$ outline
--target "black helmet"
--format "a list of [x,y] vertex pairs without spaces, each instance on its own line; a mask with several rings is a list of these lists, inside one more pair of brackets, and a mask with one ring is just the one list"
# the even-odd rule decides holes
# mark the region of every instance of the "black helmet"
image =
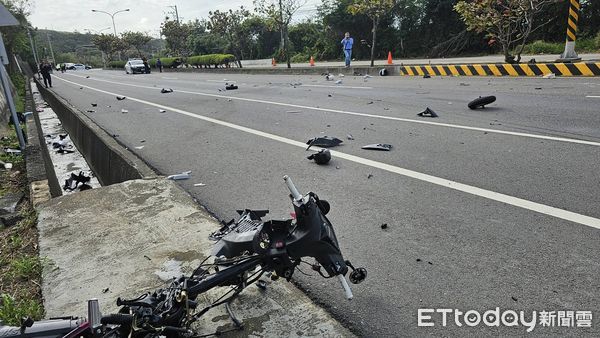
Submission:
[[330,161],[331,157],[330,151],[326,149],[322,149],[322,150],[307,157],[307,159],[312,160],[314,159],[315,162],[320,165],[326,164]]

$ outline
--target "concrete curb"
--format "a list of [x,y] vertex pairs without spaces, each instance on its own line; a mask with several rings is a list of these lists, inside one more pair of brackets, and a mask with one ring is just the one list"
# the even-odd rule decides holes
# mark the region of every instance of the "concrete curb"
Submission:
[[135,179],[152,178],[158,176],[151,168],[133,153],[125,149],[119,143],[92,120],[74,108],[65,100],[46,88],[36,79],[37,86],[39,91],[61,120],[63,126],[103,186]]
[[[263,68],[254,67],[248,68],[195,68],[191,67],[174,69],[164,68],[162,72],[182,72],[218,74],[278,75],[320,75],[326,73],[362,76],[366,75],[379,76],[380,70],[386,69],[389,76],[422,76],[426,75],[435,76],[507,76],[516,77],[523,76],[527,77],[536,76],[541,76],[553,73],[557,76],[574,77],[583,76],[587,77],[600,76],[600,62],[558,63],[519,64],[490,63],[407,65],[400,64],[373,66],[352,66],[348,68],[341,66],[323,66],[283,68],[279,67]],[[107,68],[107,70],[121,70]]]
[[422,76],[426,75],[435,76],[510,76],[514,77],[521,76],[541,76],[553,73],[557,76],[565,76],[569,77],[574,76],[600,76],[600,62],[582,62],[578,63],[549,63],[527,64],[473,64],[451,65],[423,65],[401,66],[399,70],[400,75],[409,76]]

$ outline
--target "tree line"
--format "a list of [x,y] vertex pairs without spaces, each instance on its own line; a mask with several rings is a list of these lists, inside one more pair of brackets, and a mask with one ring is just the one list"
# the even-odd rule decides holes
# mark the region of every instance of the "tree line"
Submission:
[[[355,41],[353,55],[357,59],[384,59],[390,51],[395,58],[425,57],[430,58],[503,53],[507,62],[518,62],[526,44],[538,40],[559,44],[565,41],[569,0],[323,0],[311,17],[299,21],[298,12],[304,4],[304,0],[255,0],[253,8],[238,7],[223,11],[211,11],[207,17],[182,22],[172,17],[165,17],[159,25],[164,44],[158,43],[143,32],[126,32],[117,37],[110,34],[84,34],[92,39],[94,46],[103,52],[107,60],[144,55],[148,57],[163,56],[180,57],[224,53],[235,55],[238,60],[276,58],[280,63],[307,62],[311,56],[318,60],[333,60],[342,58],[340,42],[345,32],[350,32]],[[31,56],[26,27],[35,39],[42,46],[47,39],[27,21],[30,0],[0,0],[23,24],[18,27],[1,27],[8,50]],[[596,37],[590,48],[600,48],[600,0],[581,0],[578,31],[578,44],[582,46]],[[58,50],[63,53],[76,51]],[[74,57],[80,57],[81,50]]]

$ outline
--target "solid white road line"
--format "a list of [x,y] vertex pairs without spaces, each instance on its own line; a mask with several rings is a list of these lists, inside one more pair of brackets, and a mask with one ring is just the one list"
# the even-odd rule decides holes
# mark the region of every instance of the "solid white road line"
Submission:
[[312,87],[331,88],[350,89],[373,89],[372,87],[362,86],[355,86],[333,85],[318,85],[302,84],[301,87]]
[[[401,175],[437,185],[481,197],[518,207],[598,229],[600,229],[600,219],[542,204],[503,194],[468,185],[442,178],[418,172],[392,165],[336,151],[331,151],[332,156]],[[163,109],[183,115],[198,119],[258,136],[305,149],[306,145],[305,143],[286,138],[254,129],[208,117],[176,108],[128,96],[126,97],[130,100]],[[60,80],[82,87],[113,96],[124,95],[99,89],[67,80],[59,77]]]
[[[323,108],[286,103],[271,101],[223,95],[181,90],[176,89],[176,92],[204,96],[258,103],[275,105],[334,113],[357,116],[382,119],[421,124],[452,128],[459,129],[499,134],[555,141],[596,146],[600,146],[600,142],[591,141],[568,138],[525,133],[483,128],[452,124],[427,121],[417,120],[381,115],[370,114]],[[146,86],[106,80],[93,78],[89,78],[91,80],[139,88],[152,89],[156,89],[156,87]],[[83,78],[83,76],[69,74],[69,75]]]
[[592,95],[588,96],[585,97],[589,98],[600,98],[600,96],[595,96]]

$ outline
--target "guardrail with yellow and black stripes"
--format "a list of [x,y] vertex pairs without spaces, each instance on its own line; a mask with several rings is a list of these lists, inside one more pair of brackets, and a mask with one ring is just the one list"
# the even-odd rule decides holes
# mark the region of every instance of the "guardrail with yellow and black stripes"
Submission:
[[600,76],[600,62],[581,62],[579,63],[534,63],[528,64],[479,64],[457,65],[428,65],[400,66],[400,75],[411,76],[422,76],[426,75],[435,76],[543,76],[553,73],[557,76]]

